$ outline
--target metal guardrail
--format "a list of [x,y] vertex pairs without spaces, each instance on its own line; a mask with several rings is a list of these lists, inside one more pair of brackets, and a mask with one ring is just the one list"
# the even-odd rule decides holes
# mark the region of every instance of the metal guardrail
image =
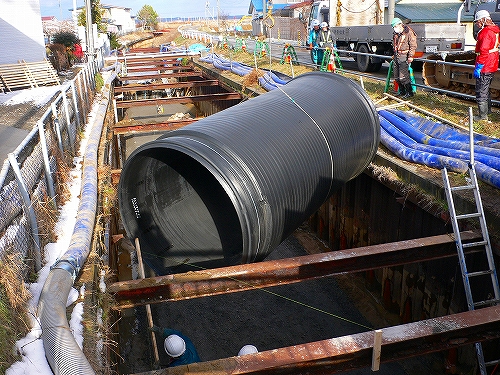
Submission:
[[74,156],[78,135],[85,123],[86,115],[90,110],[90,104],[95,88],[94,78],[98,68],[103,65],[103,61],[98,61],[97,66],[84,65],[73,80],[61,86],[60,91],[32,130],[3,163],[0,173],[0,240],[0,259],[9,254],[17,254],[29,264],[33,264],[36,273],[42,266],[41,251],[45,243],[47,235],[38,229],[43,225],[43,205],[48,204],[55,208],[61,203],[60,180],[57,162],[67,156]]
[[[219,37],[206,32],[189,29],[190,30],[182,30],[181,35],[185,38],[193,39],[210,43],[220,43]],[[423,83],[414,83],[415,86],[425,90],[456,96],[469,100],[475,100],[475,96],[466,93],[448,90],[423,84]],[[392,56],[388,56],[369,53],[365,53],[348,50],[338,50],[340,57],[351,57],[355,58],[356,55],[360,55],[379,58],[388,62],[392,60]],[[432,63],[439,65],[470,68],[471,65],[460,63],[441,60],[434,60],[422,58],[415,58],[414,61]],[[282,46],[289,44],[297,48],[303,47],[305,50],[306,46],[299,41],[293,40],[284,40],[272,38],[269,38],[270,43]],[[356,71],[344,69],[338,69],[340,71],[358,76],[382,81],[387,79]],[[315,64],[309,63],[299,62],[300,64],[308,66],[315,66]],[[500,104],[500,101],[495,100],[491,101],[496,105]],[[247,39],[256,42],[255,38],[249,38]]]

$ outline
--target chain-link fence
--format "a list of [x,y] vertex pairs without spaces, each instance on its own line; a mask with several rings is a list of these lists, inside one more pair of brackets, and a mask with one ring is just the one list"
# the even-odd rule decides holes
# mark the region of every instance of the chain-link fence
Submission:
[[0,259],[9,254],[14,254],[25,260],[31,270],[38,271],[43,264],[42,248],[50,239],[51,224],[56,223],[57,207],[62,203],[64,195],[63,184],[72,158],[75,154],[79,135],[83,128],[94,94],[96,65],[85,64],[73,80],[61,86],[59,93],[39,120],[37,124],[23,141],[8,157],[4,162],[0,174]]

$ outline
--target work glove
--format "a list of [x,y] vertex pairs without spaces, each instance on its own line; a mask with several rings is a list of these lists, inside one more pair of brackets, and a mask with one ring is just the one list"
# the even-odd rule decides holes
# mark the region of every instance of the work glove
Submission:
[[476,78],[480,78],[480,73],[482,69],[484,66],[484,64],[482,64],[476,63],[473,75],[475,79]]
[[160,333],[160,327],[159,327],[155,325],[153,327],[149,327],[148,330],[152,332],[159,333]]

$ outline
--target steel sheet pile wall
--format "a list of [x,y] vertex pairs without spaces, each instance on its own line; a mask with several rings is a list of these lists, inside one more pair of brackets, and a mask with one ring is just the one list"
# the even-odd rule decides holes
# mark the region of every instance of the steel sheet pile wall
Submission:
[[[437,208],[428,201],[421,201],[424,208],[420,207],[408,191],[398,190],[397,186],[389,183],[385,186],[377,179],[364,173],[347,183],[330,197],[309,220],[310,228],[323,240],[329,243],[330,250],[341,250],[443,234],[453,233],[444,211],[427,212]],[[406,323],[456,313],[466,309],[464,291],[457,258],[447,258],[431,261],[407,264],[395,267],[382,268],[364,273],[366,285],[374,294],[378,296],[387,310],[400,316],[402,323]]]
[[340,186],[361,173],[373,158],[378,147],[380,130],[378,116],[371,100],[357,84],[342,76],[316,72],[299,76],[281,88],[247,101],[168,134],[137,149],[126,162],[121,175],[119,194],[121,216],[129,238],[140,238],[145,260],[159,274],[179,271],[178,265],[184,262],[197,263],[206,267],[261,260],[313,213]]

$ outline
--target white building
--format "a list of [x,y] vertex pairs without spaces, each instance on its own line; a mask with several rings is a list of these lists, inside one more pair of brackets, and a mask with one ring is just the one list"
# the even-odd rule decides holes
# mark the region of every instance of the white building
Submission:
[[43,31],[39,0],[0,0],[0,64],[9,64],[16,63],[20,60],[24,60],[27,62],[35,62],[42,61],[46,57]]
[[131,14],[131,8],[122,7],[110,5],[100,5],[104,11],[102,19],[108,24],[108,31],[122,34],[128,32],[135,31],[135,21]]
[[[135,31],[135,20],[131,13],[131,8],[109,5],[101,4],[100,7],[104,11],[102,17],[102,22],[107,25],[107,31],[115,33],[122,34],[129,32]],[[84,7],[79,7],[76,11],[73,18],[77,20],[78,13],[86,11]]]

